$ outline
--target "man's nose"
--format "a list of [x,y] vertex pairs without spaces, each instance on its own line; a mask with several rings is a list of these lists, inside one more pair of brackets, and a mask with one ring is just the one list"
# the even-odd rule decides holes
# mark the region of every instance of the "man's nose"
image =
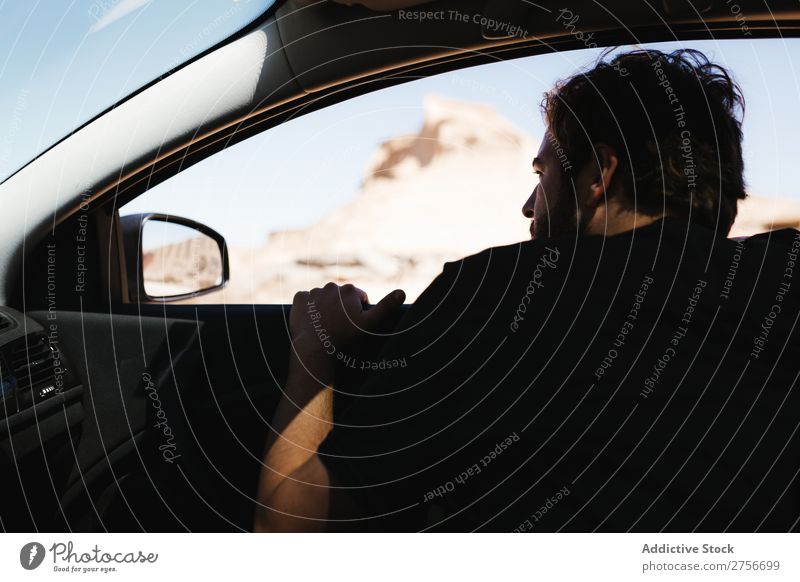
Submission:
[[525,203],[522,208],[522,213],[526,218],[531,219],[534,217],[534,205],[536,196],[536,192],[539,186],[537,185],[532,192],[530,196]]

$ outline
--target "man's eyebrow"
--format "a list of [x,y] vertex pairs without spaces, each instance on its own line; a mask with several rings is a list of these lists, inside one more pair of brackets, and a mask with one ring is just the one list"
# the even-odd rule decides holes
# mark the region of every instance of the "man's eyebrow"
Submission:
[[539,157],[535,157],[532,162],[532,166],[534,167],[538,165],[543,165],[542,162],[542,161]]

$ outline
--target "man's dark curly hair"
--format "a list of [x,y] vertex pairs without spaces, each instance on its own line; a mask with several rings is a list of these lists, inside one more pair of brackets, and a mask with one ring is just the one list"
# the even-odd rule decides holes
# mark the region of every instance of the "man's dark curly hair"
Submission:
[[678,50],[668,54],[655,50],[638,50],[617,55],[607,62],[605,53],[592,69],[560,82],[545,97],[542,104],[545,121],[551,135],[565,151],[574,172],[594,158],[593,144],[606,143],[616,149],[629,207],[650,215],[671,214],[685,217],[727,235],[737,214],[737,202],[746,196],[743,175],[741,117],[744,112],[744,99],[740,89],[725,68],[710,62],[704,54],[695,50]]

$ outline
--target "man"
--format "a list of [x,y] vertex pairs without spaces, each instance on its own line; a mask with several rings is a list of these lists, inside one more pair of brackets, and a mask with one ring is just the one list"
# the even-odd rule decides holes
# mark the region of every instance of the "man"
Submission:
[[[800,281],[794,281],[800,234],[789,229],[738,241],[726,239],[744,192],[740,118],[744,100],[728,73],[695,51],[638,51],[619,55],[557,85],[542,102],[547,131],[532,166],[540,181],[522,211],[531,222],[532,241],[486,251],[448,265],[408,312],[373,361],[363,351],[404,300],[399,290],[368,310],[366,293],[348,284],[296,294],[290,320],[293,347],[284,397],[275,415],[261,479],[255,526],[257,530],[524,531],[743,531],[796,529],[798,524],[798,378],[800,355],[797,327]],[[374,372],[355,395],[341,378],[342,363],[361,360]]]

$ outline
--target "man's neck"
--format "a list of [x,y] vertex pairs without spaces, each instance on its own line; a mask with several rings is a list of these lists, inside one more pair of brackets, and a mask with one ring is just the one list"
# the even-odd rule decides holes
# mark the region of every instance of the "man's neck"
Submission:
[[649,225],[669,215],[668,213],[664,213],[657,215],[647,215],[630,211],[603,208],[597,210],[587,225],[584,234],[590,235],[594,234],[596,235],[611,236]]

